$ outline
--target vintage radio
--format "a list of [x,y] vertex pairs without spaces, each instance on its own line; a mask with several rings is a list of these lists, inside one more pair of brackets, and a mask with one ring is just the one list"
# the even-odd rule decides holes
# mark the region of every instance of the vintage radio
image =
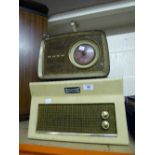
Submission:
[[101,31],[89,31],[87,32],[81,32],[71,33],[50,37],[46,37],[41,43],[39,58],[38,67],[38,76],[42,79],[63,79],[84,78],[101,77],[105,77],[108,75],[110,68],[109,60],[109,56],[106,38],[105,33]]
[[124,102],[122,80],[102,79],[88,79],[86,80],[74,80],[66,81],[46,82],[42,82],[30,83],[30,90],[32,95],[30,117],[29,124],[28,137],[34,139],[52,140],[59,141],[79,142],[88,143],[113,144],[117,144],[128,145],[128,133],[127,129],[125,109]]

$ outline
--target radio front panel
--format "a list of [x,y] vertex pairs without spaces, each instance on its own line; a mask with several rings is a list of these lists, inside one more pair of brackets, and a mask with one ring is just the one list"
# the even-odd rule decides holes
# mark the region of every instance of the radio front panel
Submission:
[[38,76],[43,79],[70,79],[75,78],[98,77],[106,77],[108,74],[110,69],[109,56],[107,43],[106,38],[104,33],[100,31],[92,31],[88,32],[80,32],[67,34],[56,36],[51,37],[43,40],[41,43],[39,58],[38,71]]
[[[53,82],[46,82],[30,83],[31,96],[32,95],[30,116],[28,136],[29,138],[36,139],[63,141],[73,142],[88,143],[111,144],[117,144],[128,145],[128,133],[127,128],[125,111],[123,94],[122,87],[122,80],[92,79],[94,80],[76,80],[68,82],[69,81]],[[77,93],[65,93],[64,88],[72,88],[75,84],[75,86],[79,85],[81,91]],[[91,89],[85,90],[81,85],[90,84],[94,87]],[[63,89],[63,92],[58,95],[54,93],[55,89]],[[113,82],[113,85],[109,84]],[[40,92],[39,90],[45,90]],[[93,92],[94,95],[90,94]],[[113,88],[117,88],[116,90]],[[97,93],[102,92],[104,93]],[[58,86],[61,85],[61,87]],[[120,85],[120,87],[117,86]]]

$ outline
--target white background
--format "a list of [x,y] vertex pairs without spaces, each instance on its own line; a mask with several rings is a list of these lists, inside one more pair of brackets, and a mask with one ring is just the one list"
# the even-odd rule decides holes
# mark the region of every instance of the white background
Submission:
[[[136,0],[136,30],[135,28],[136,40],[135,52],[136,58],[136,66],[135,70],[136,74],[136,92],[135,90],[136,98],[136,155],[154,155],[155,153],[154,143],[155,137],[155,72],[155,10],[155,4],[154,0],[140,1],[142,0]],[[0,140],[1,144],[1,154],[8,154],[15,155],[19,152],[18,148],[19,142],[19,127],[18,123],[19,107],[19,88],[19,47],[18,43],[19,39],[19,22],[18,5],[18,1],[1,1],[0,16],[1,21],[0,28],[0,41],[1,45],[0,52],[1,53],[0,66],[1,73],[0,80],[1,84],[0,95],[1,96],[0,101],[0,120],[1,124],[0,129],[1,136]]]
[[135,32],[134,25],[126,25],[128,26],[117,27],[109,29],[106,30],[107,39],[109,51],[110,61],[110,73],[108,77],[111,78],[122,78],[124,83],[124,96],[136,95],[135,94]]
[[0,128],[0,154],[5,155],[18,155],[19,149],[18,150],[19,140],[19,126],[18,124],[19,120],[18,116],[19,116],[19,82],[19,45],[18,41],[19,37],[19,16],[18,1],[1,1],[0,8],[0,45],[1,43],[0,50],[0,103],[0,123],[1,121]]

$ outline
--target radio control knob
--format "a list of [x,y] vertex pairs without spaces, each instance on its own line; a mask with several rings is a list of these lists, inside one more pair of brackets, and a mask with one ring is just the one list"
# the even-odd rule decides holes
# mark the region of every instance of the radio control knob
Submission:
[[109,117],[109,112],[108,111],[104,111],[101,113],[101,117],[104,119],[108,119]]
[[103,129],[109,129],[109,125],[110,126],[108,121],[103,121],[101,125]]

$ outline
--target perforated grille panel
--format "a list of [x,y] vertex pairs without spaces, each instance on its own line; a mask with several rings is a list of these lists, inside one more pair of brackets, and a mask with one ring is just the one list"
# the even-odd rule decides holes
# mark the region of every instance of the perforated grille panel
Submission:
[[[66,35],[62,35],[54,37],[51,37],[51,38],[44,41],[45,45],[44,51],[43,52],[44,56],[43,67],[43,73],[45,76],[49,76],[62,74],[71,74],[71,76],[75,74],[92,73],[91,75],[97,73],[102,73],[102,76],[107,76],[107,75],[109,71],[109,63],[108,50],[104,49],[104,46],[108,45],[106,44],[108,43],[102,39],[105,38],[105,34],[103,32],[99,31],[89,31],[91,32],[86,32],[70,33]],[[99,49],[99,53],[100,57],[98,59],[97,63],[95,64],[91,67],[83,69],[81,69],[71,63],[69,56],[69,52],[71,47],[77,42],[81,40],[83,40],[90,41],[96,44]],[[79,77],[79,75],[76,76]]]
[[[38,114],[37,131],[59,132],[63,132],[82,133],[96,133],[100,134],[107,133],[116,133],[116,123],[115,112],[115,108],[113,103],[109,103],[105,104],[106,103],[102,104],[39,104],[38,110]],[[102,111],[108,111],[109,113],[109,119],[105,119],[110,123],[110,127],[106,130],[101,127],[101,124],[104,120],[101,116]]]

